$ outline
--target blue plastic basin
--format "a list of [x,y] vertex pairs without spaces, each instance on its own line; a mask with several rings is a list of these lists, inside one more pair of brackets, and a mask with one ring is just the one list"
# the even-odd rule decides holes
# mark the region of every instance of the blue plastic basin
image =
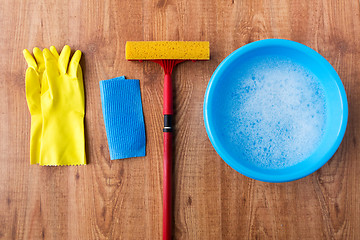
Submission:
[[[322,166],[331,158],[338,148],[343,138],[346,128],[348,116],[348,105],[345,91],[342,83],[337,73],[327,60],[314,50],[302,44],[293,41],[280,39],[267,39],[248,44],[238,49],[229,55],[217,68],[210,79],[205,95],[203,112],[206,130],[210,140],[216,151],[225,162],[238,172],[250,178],[267,182],[286,182],[296,180],[312,173],[317,170]],[[317,148],[312,152],[310,156],[303,159],[293,166],[277,169],[262,168],[251,164],[236,151],[235,143],[234,139],[228,139],[224,133],[224,128],[221,124],[221,119],[225,111],[233,111],[228,107],[219,107],[223,99],[226,86],[235,79],[239,79],[240,70],[245,67],[247,62],[264,57],[273,56],[285,57],[292,60],[300,65],[316,76],[324,91],[326,106],[326,122],[323,135]]]

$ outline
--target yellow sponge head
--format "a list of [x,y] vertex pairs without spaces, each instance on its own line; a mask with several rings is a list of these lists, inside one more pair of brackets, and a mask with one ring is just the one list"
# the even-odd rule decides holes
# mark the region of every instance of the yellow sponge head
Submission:
[[126,60],[153,60],[168,59],[191,60],[209,60],[210,57],[209,42],[205,41],[127,41],[126,46]]

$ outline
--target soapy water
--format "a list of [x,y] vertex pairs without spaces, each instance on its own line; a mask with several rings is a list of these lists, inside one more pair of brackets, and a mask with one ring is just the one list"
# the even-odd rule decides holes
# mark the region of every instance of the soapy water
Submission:
[[225,104],[232,109],[226,112],[224,120],[226,128],[225,132],[235,145],[236,151],[240,153],[241,160],[245,160],[258,167],[269,169],[280,169],[292,166],[309,157],[319,144],[324,131],[326,120],[326,102],[324,92],[315,75],[300,65],[288,59],[270,57],[254,61],[246,66],[246,72],[243,67],[237,76],[241,76],[229,86],[230,91],[225,100]]

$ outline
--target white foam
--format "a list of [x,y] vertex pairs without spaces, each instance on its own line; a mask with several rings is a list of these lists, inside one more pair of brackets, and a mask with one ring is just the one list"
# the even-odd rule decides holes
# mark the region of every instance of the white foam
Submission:
[[235,81],[235,85],[230,86],[230,93],[225,101],[231,111],[229,111],[224,121],[227,129],[225,131],[233,142],[238,145],[238,149],[242,154],[244,159],[257,166],[269,169],[279,169],[294,165],[308,157],[318,145],[324,132],[326,117],[326,104],[324,92],[318,82],[317,77],[301,66],[287,59],[268,58],[256,61],[248,66],[247,70],[239,73],[240,78]]

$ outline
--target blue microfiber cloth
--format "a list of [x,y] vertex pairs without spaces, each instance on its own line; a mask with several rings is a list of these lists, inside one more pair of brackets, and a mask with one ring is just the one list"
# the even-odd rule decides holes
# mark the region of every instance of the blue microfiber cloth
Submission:
[[139,80],[133,79],[127,79],[123,76],[116,78],[100,81],[100,88],[103,114],[106,131],[110,153],[111,160],[135,157],[140,157],[145,156],[145,147],[146,143],[145,130],[142,106]]

